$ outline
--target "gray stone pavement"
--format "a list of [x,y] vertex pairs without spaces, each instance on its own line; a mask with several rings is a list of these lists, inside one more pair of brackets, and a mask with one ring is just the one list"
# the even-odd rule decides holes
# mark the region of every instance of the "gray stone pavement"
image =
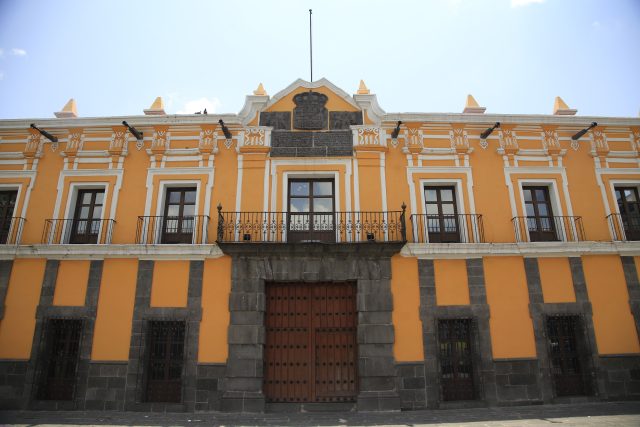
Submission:
[[489,426],[493,427],[504,426],[551,426],[555,425],[570,426],[640,426],[640,402],[599,402],[595,403],[561,404],[513,407],[463,409],[447,409],[381,413],[371,412],[268,413],[262,414],[235,414],[214,412],[189,414],[181,413],[102,412],[98,411],[0,411],[0,424],[5,425],[37,426],[52,425],[93,425],[110,426],[133,425],[155,426],[159,425],[186,426],[381,426]]

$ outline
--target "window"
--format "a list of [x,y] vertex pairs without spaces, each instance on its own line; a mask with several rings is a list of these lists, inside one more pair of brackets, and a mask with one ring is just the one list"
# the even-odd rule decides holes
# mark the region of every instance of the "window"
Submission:
[[101,230],[101,220],[104,197],[104,189],[85,189],[78,190],[74,212],[68,241],[73,244],[96,244]]
[[615,187],[615,193],[621,220],[626,240],[640,240],[640,200],[637,187]]
[[530,241],[558,241],[552,208],[550,200],[548,187],[542,186],[528,186],[523,188],[526,216],[526,220]]
[[438,243],[451,243],[460,242],[459,222],[455,188],[454,186],[444,186],[440,187],[425,187],[426,220],[429,242]]
[[471,400],[475,397],[473,378],[471,332],[472,319],[440,319],[438,323],[439,358],[440,366],[442,397],[444,401],[461,400]]
[[17,191],[0,191],[0,244],[5,244],[9,242],[9,237],[11,230],[13,216],[17,197]]
[[556,396],[570,396],[587,394],[587,383],[582,358],[587,354],[581,341],[582,328],[579,316],[573,315],[566,315],[562,316],[548,316],[546,321],[549,355]]
[[82,333],[82,320],[76,319],[51,319],[46,323],[45,332],[45,346],[41,361],[40,380],[38,391],[38,400],[72,400],[75,388],[80,349],[80,344]]
[[197,192],[196,188],[167,188],[166,193],[164,212],[164,217],[162,223],[162,230],[161,243],[192,243],[193,239],[193,232],[197,225],[196,208],[196,196]]
[[145,370],[146,388],[145,400],[149,402],[181,402],[182,378],[184,355],[185,321],[150,321],[147,338],[147,357]]
[[334,181],[330,179],[291,179],[289,183],[289,215],[288,242],[310,241],[335,242],[334,211]]

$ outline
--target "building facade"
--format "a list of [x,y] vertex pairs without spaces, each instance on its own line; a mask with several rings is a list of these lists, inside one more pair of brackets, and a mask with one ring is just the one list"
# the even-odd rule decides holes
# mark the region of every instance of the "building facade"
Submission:
[[489,115],[470,97],[462,114],[385,113],[364,84],[351,96],[324,79],[312,83],[299,80],[270,98],[260,85],[238,114],[165,115],[159,100],[141,116],[79,118],[72,102],[54,119],[0,121],[0,408],[107,409],[153,411],[241,411],[337,409],[393,410],[474,405],[507,405],[576,400],[636,399],[640,397],[640,281],[640,118],[579,117],[558,98],[553,115]]

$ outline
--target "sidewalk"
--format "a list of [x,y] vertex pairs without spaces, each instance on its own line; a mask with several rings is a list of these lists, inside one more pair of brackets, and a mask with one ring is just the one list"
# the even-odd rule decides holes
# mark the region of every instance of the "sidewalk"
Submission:
[[248,426],[342,426],[346,425],[359,426],[379,425],[392,426],[450,425],[463,426],[550,426],[554,425],[571,426],[640,426],[640,402],[607,402],[601,403],[565,404],[534,406],[466,409],[449,409],[383,413],[366,412],[320,413],[276,413],[254,414],[206,413],[147,413],[125,412],[71,411],[0,411],[0,425],[108,425],[113,426],[128,425],[233,426],[237,425]]

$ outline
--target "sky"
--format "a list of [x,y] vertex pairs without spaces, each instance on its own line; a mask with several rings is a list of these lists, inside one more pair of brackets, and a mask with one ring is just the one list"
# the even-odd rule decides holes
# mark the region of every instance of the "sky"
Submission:
[[640,0],[425,0],[421,1],[337,0],[244,1],[78,0],[0,0],[0,118],[46,118],[61,110],[70,97],[76,100],[80,117],[138,115],[161,95],[168,114],[191,114],[207,107],[209,113],[237,113],[260,82],[271,96],[301,77],[309,81],[309,9],[313,8],[313,79],[325,78],[352,95],[362,78],[386,112],[462,112],[467,94],[472,94],[488,113],[523,114],[551,114],[555,96],[560,96],[581,115],[638,117],[640,110]]

